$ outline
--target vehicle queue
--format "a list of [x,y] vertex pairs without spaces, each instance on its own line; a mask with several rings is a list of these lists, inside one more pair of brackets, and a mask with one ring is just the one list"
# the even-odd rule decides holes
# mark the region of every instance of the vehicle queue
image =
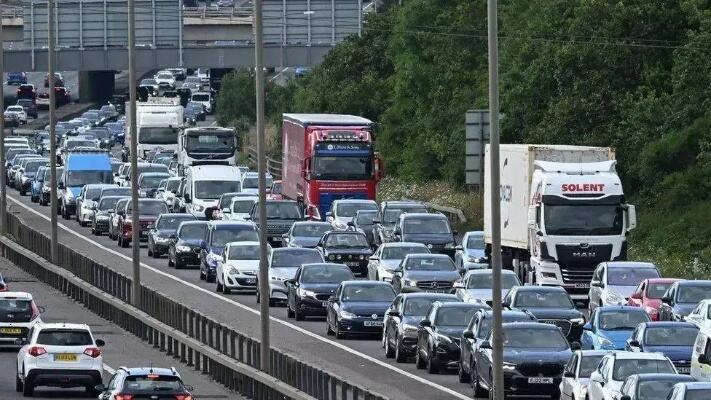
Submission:
[[[215,284],[215,290],[226,295],[255,295],[254,301],[285,307],[285,317],[299,321],[309,318],[325,319],[324,331],[340,340],[362,335],[382,340],[383,356],[399,363],[412,363],[431,374],[456,372],[461,383],[470,384],[475,396],[485,396],[492,386],[492,278],[483,231],[465,232],[461,239],[446,216],[417,201],[333,200],[323,218],[317,218],[297,201],[284,198],[280,182],[267,175],[267,227],[260,227],[255,172],[245,166],[195,165],[180,169],[175,152],[159,149],[145,154],[138,166],[138,182],[131,182],[131,166],[110,153],[125,140],[125,120],[112,104],[61,125],[57,135],[61,140],[57,188],[49,187],[48,161],[41,141],[10,137],[5,142],[8,185],[42,205],[48,205],[49,192],[57,189],[60,206],[54,211],[99,235],[107,234],[120,247],[132,246],[133,229],[138,229],[150,257],[165,259],[167,268],[194,268],[198,279]],[[711,364],[711,281],[663,278],[655,264],[632,261],[609,261],[597,265],[589,290],[589,314],[560,286],[522,285],[515,273],[503,271],[502,282],[505,391],[507,395],[539,395],[578,400],[711,399]],[[258,287],[260,249],[258,232],[266,228],[268,237],[269,298],[261,298]],[[138,184],[140,226],[132,227],[130,187]],[[174,88],[176,83],[163,71],[141,86]],[[25,341],[18,360],[33,357],[36,334]],[[29,375],[18,375],[18,390],[32,393]],[[99,347],[100,343],[92,338],[86,345]]]

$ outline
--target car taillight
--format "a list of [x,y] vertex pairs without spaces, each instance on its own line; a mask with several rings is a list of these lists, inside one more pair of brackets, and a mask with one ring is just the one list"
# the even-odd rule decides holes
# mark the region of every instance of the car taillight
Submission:
[[175,395],[175,399],[178,400],[193,400],[193,397],[189,394],[177,394],[179,395]]
[[84,349],[84,354],[93,358],[96,358],[100,356],[101,354],[101,352],[99,348],[91,347]]
[[34,357],[38,357],[39,356],[47,353],[46,349],[40,346],[32,346],[28,351],[29,354]]
[[31,304],[32,313],[31,318],[30,320],[32,321],[39,317],[40,313],[40,312],[34,301]]
[[132,400],[134,399],[134,395],[130,394],[118,394],[114,396],[115,400]]
[[1,284],[0,285],[0,292],[3,292],[8,290],[7,285],[3,283]]

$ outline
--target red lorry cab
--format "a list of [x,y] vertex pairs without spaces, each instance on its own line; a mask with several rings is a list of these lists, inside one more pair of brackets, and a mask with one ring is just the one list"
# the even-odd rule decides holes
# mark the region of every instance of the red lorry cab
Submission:
[[321,219],[329,209],[334,199],[375,199],[378,183],[383,175],[382,161],[374,150],[373,121],[357,116],[330,114],[283,114],[283,144],[282,196],[301,202],[306,210],[306,214],[309,219]]

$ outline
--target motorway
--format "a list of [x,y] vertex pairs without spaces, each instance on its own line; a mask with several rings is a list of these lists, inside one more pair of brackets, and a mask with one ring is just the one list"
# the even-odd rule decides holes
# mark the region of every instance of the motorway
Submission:
[[[5,259],[0,258],[0,271],[8,283],[10,290],[28,292],[32,294],[38,305],[46,308],[42,318],[44,322],[62,322],[85,323],[89,325],[95,337],[105,340],[106,346],[102,349],[104,364],[104,383],[107,383],[115,369],[121,366],[133,367],[137,366],[176,367],[185,383],[194,387],[194,394],[196,399],[242,399],[242,397],[213,382],[205,376],[184,365],[154,348],[121,328],[89,312],[79,304],[31,276]],[[0,351],[0,370],[5,371],[0,376],[0,398],[19,398],[20,394],[14,395],[15,383],[13,373],[16,369],[16,351],[11,349]],[[67,389],[39,388],[35,393],[35,398],[76,398],[87,397],[82,389]]]
[[[270,309],[272,342],[273,346],[302,360],[391,399],[470,399],[472,391],[468,385],[459,383],[455,373],[432,375],[416,369],[414,363],[400,364],[384,357],[379,338],[361,338],[338,340],[326,335],[326,325],[323,319],[298,322],[287,320],[284,306]],[[254,295],[224,295],[215,291],[215,284],[199,281],[198,270],[177,270],[168,267],[166,258],[158,259],[149,258],[144,243],[141,247],[142,275],[143,284],[176,299],[200,312],[255,338],[259,338],[259,308]],[[59,239],[62,244],[71,247],[101,263],[130,276],[132,269],[130,248],[121,248],[106,236],[97,237],[91,235],[89,228],[82,228],[73,220],[67,221],[60,219]],[[21,197],[13,189],[8,194],[8,209],[19,216],[27,225],[50,236],[49,207],[42,207],[30,202],[29,196]],[[214,120],[210,118],[202,124],[210,125]]]

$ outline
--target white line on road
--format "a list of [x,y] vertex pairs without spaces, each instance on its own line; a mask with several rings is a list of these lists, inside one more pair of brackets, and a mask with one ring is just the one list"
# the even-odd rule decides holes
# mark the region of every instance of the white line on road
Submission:
[[[331,345],[354,355],[362,358],[397,373],[463,400],[470,400],[470,397],[411,373],[391,365],[368,355],[355,350],[341,343],[322,337],[303,328],[286,321],[270,315],[270,320],[302,333],[312,338]],[[256,315],[260,315],[260,312],[245,305],[183,280],[177,277],[141,262],[141,266],[151,271],[166,277],[174,281],[243,309]],[[107,247],[91,239],[61,223],[57,223],[59,227],[93,245],[128,261],[132,261],[131,257],[125,255]],[[21,207],[38,216],[50,222],[50,218],[24,204],[12,196],[6,197]]]
[[109,366],[110,365],[104,364],[103,365],[103,369],[110,374],[113,375],[115,374],[116,370]]

